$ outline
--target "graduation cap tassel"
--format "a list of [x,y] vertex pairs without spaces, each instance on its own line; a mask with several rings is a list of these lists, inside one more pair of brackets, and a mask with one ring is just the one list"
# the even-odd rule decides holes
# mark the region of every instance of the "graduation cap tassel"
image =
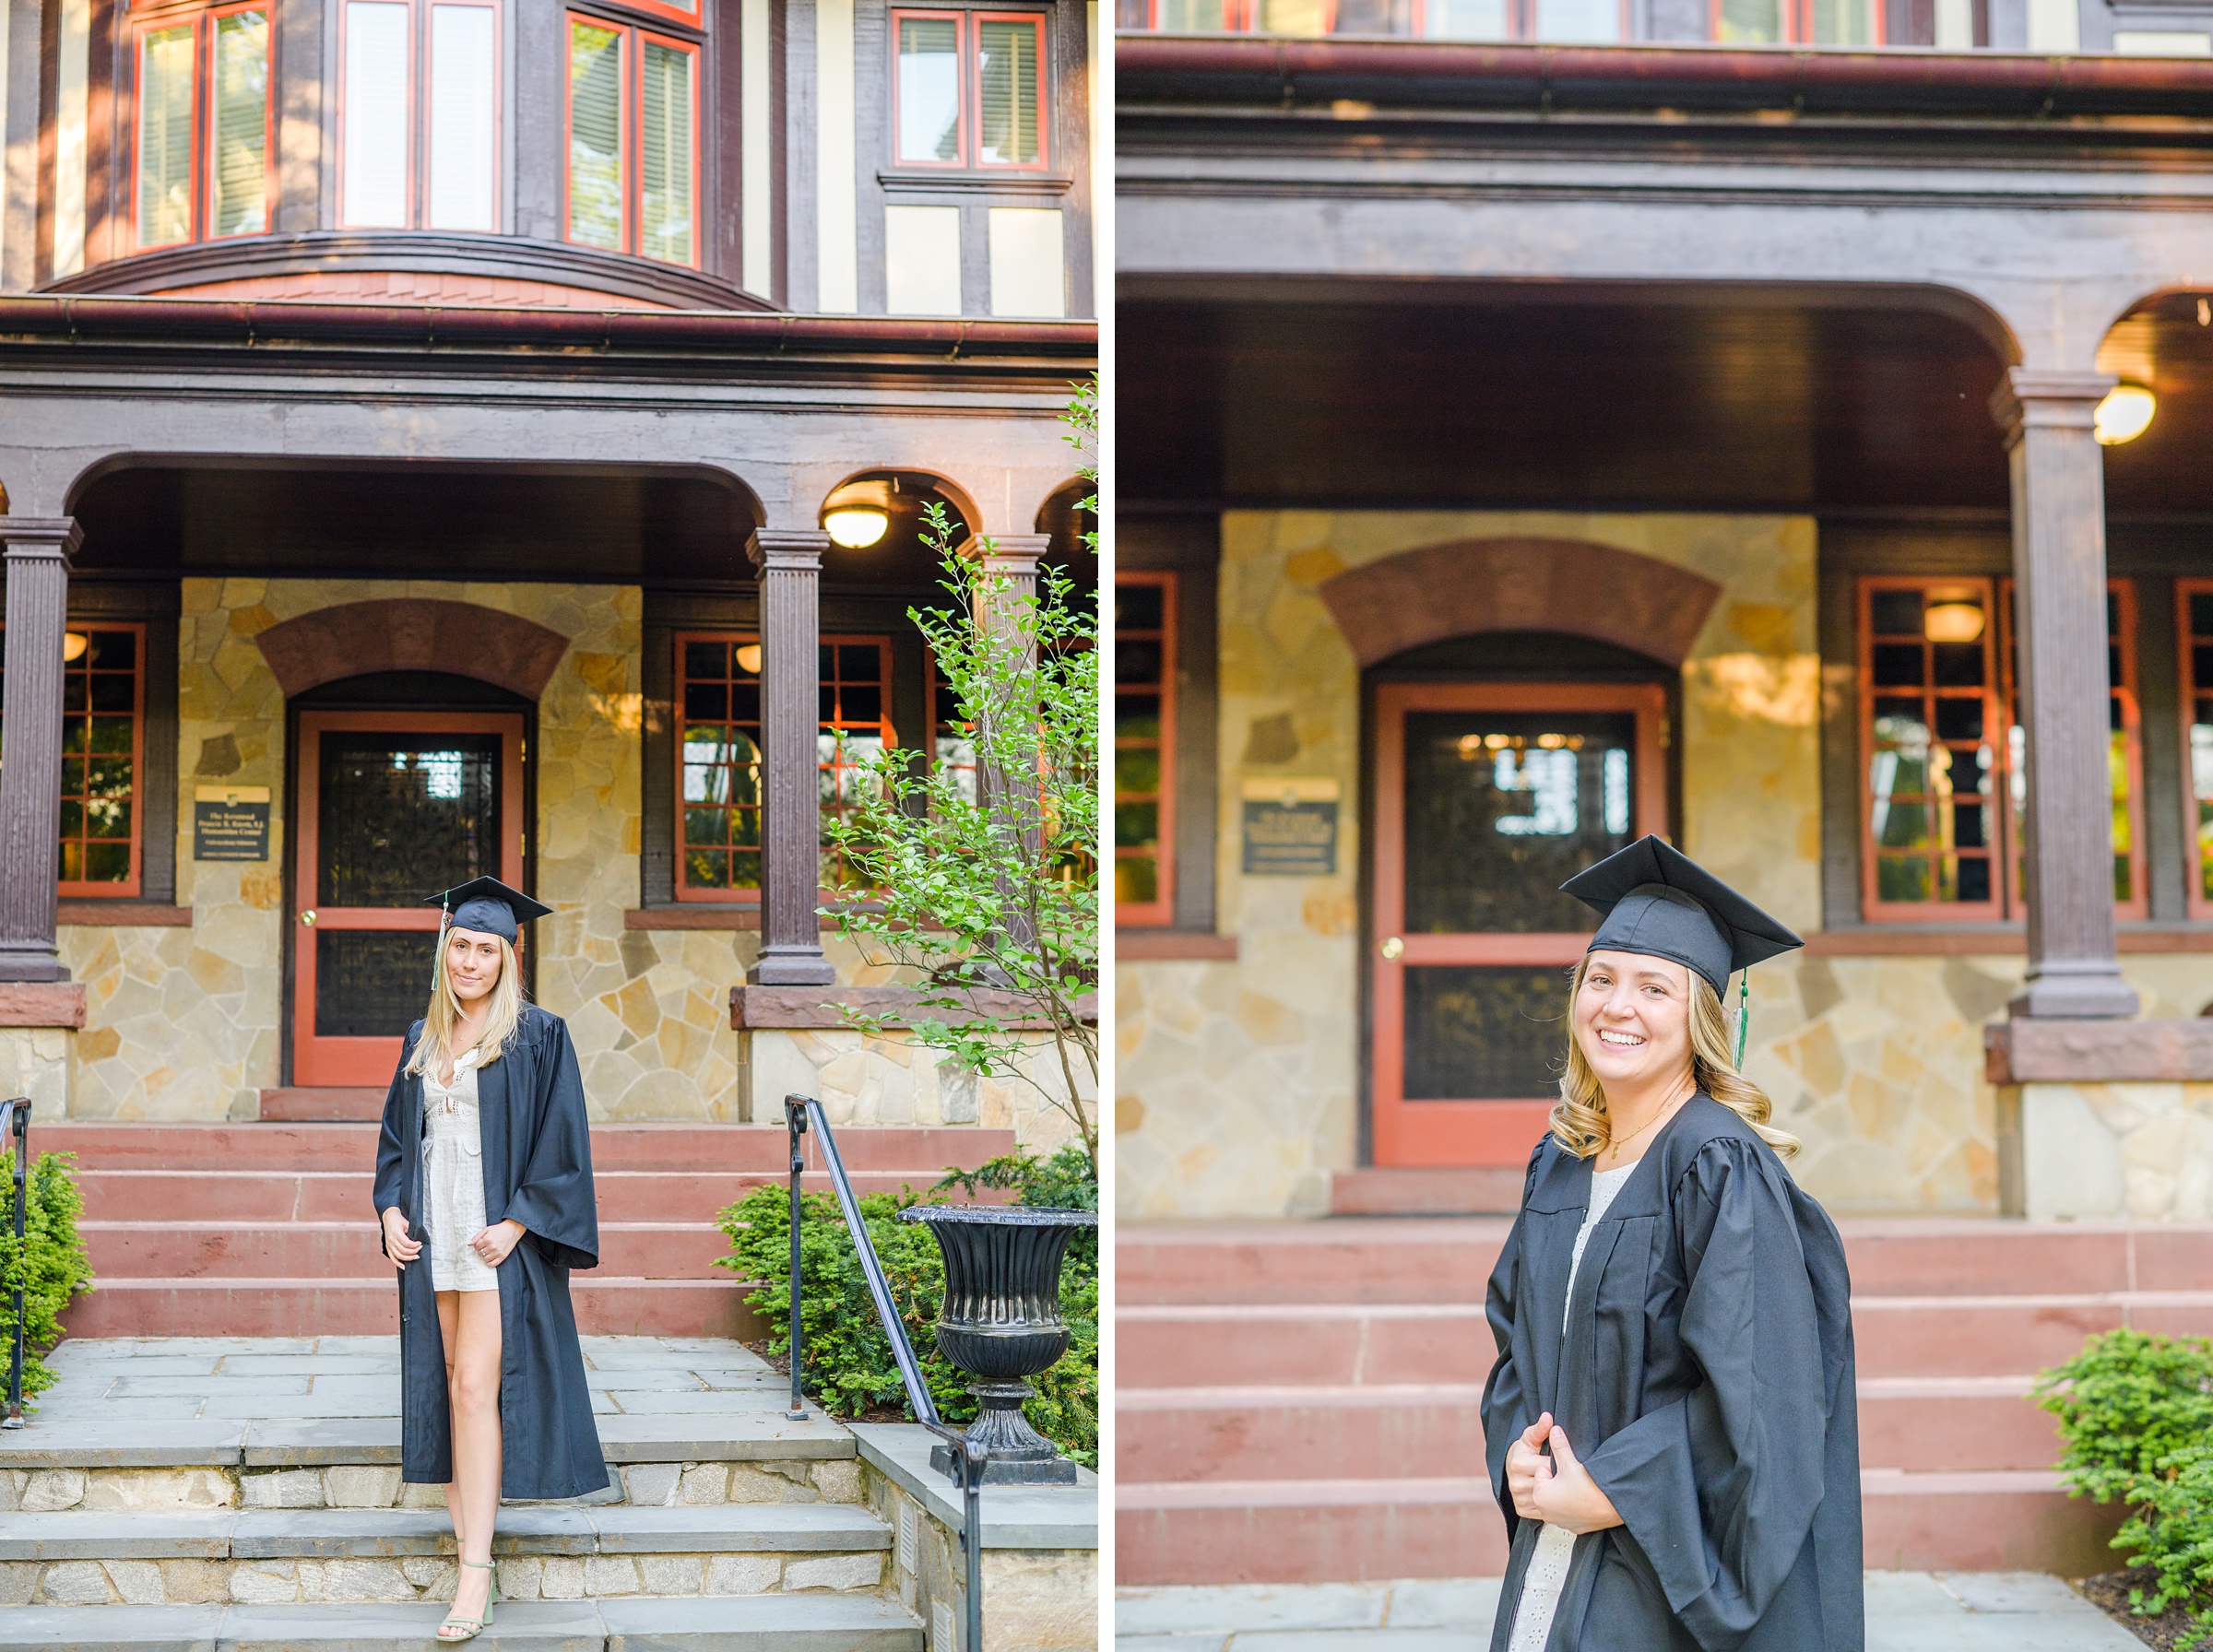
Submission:
[[1742,1071],[1745,1059],[1748,1030],[1748,968],[1740,973],[1738,1021],[1735,1064],[1738,1070]]

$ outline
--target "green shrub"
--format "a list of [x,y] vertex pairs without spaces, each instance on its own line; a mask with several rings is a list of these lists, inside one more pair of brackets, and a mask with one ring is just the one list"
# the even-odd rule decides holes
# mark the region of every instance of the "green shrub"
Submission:
[[63,1338],[58,1317],[74,1295],[90,1290],[92,1275],[85,1247],[76,1231],[83,1202],[70,1173],[74,1154],[43,1153],[30,1167],[25,1208],[25,1236],[19,1247],[15,1235],[15,1190],[12,1160],[0,1159],[0,1398],[4,1398],[7,1358],[15,1326],[13,1291],[23,1289],[26,1350],[23,1390],[28,1397],[50,1387],[57,1378],[40,1358]]
[[[905,1389],[888,1340],[875,1313],[859,1257],[831,1194],[802,1195],[801,1267],[805,1352],[804,1385],[831,1414],[853,1419],[882,1406],[905,1410]],[[977,1409],[966,1392],[966,1377],[936,1349],[934,1327],[944,1292],[942,1259],[936,1240],[922,1224],[896,1221],[898,1210],[924,1201],[907,1191],[860,1197],[861,1215],[927,1387],[943,1421],[955,1424],[972,1420]],[[1062,1270],[1061,1306],[1070,1327],[1070,1348],[1058,1364],[1033,1382],[1038,1392],[1024,1408],[1030,1423],[1075,1461],[1097,1467],[1097,1245],[1095,1232],[1077,1235]],[[716,1263],[756,1283],[746,1300],[770,1322],[772,1351],[789,1355],[789,1229],[787,1188],[772,1185],[757,1187],[716,1217],[733,1249]],[[1048,1160],[1012,1158],[948,1176],[932,1194],[963,1183],[1018,1190],[1017,1203],[1096,1210],[1096,1184],[1082,1149],[1070,1147]]]
[[[2213,1604],[2213,1341],[2149,1335],[2124,1328],[2092,1337],[2076,1360],[2041,1375],[2034,1390],[2041,1405],[2058,1419],[2065,1449],[2059,1467],[2071,1493],[2125,1504],[2130,1512],[2112,1544],[2155,1572],[2156,1588],[2131,1590],[2131,1605],[2138,1613],[2158,1614],[2172,1607]],[[2213,1637],[2213,1612],[2202,1611],[2196,1626],[2177,1642],[2178,1648],[2198,1647]]]

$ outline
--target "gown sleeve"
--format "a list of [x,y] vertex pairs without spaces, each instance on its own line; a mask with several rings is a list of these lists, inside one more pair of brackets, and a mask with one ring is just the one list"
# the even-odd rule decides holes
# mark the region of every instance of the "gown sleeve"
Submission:
[[577,1059],[564,1021],[549,1015],[550,1033],[535,1066],[535,1080],[543,1092],[538,1137],[531,1149],[521,1181],[505,1205],[505,1217],[521,1224],[542,1255],[557,1265],[572,1269],[593,1269],[598,1263],[596,1204],[591,1166],[587,1115]]
[[1706,1143],[1679,1179],[1673,1200],[1686,1281],[1680,1339],[1705,1378],[1688,1393],[1614,1434],[1583,1460],[1652,1567],[1674,1612],[1705,1652],[1729,1652],[1757,1624],[1800,1558],[1823,1497],[1828,1387],[1813,1291],[1783,1172],[1761,1164],[1749,1144],[1725,1138]]
[[[1480,1411],[1485,1434],[1487,1467],[1494,1493],[1504,1516],[1509,1544],[1520,1523],[1506,1481],[1506,1455],[1512,1443],[1535,1417],[1524,1414],[1529,1398],[1522,1375],[1517,1370],[1512,1352],[1521,1293],[1521,1268],[1525,1214],[1519,1211],[1486,1286],[1486,1316],[1498,1352],[1485,1388]],[[1523,1211],[1543,1149],[1542,1141],[1532,1156],[1524,1190]]]
[[373,1196],[380,1231],[380,1249],[384,1248],[382,1216],[385,1210],[402,1204],[404,1164],[401,1133],[406,1081],[405,1068],[415,1038],[420,1035],[420,1023],[404,1042],[400,1059],[388,1091],[381,1125]]

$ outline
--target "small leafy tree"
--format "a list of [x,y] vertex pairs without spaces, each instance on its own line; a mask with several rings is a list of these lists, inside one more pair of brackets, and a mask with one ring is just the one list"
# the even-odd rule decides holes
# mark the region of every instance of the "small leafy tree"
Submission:
[[74,1296],[91,1289],[92,1270],[76,1225],[82,1210],[81,1196],[70,1174],[75,1155],[44,1153],[30,1166],[25,1204],[25,1236],[19,1245],[15,1235],[13,1159],[0,1155],[0,1398],[5,1397],[6,1364],[15,1326],[13,1292],[24,1291],[25,1363],[23,1390],[27,1396],[42,1392],[58,1379],[40,1357],[63,1339],[59,1316]]
[[[870,762],[854,808],[826,829],[856,882],[873,887],[872,900],[834,909],[843,934],[858,940],[871,962],[902,966],[919,981],[917,1009],[899,1018],[845,1009],[846,1024],[876,1033],[904,1023],[919,1044],[947,1053],[961,1071],[1023,1083],[1071,1122],[1095,1174],[1098,1129],[1082,1097],[1096,1088],[1098,1036],[1080,1000],[1096,985],[1098,953],[1099,687],[1095,605],[1083,601],[1065,571],[1044,567],[1035,605],[1020,601],[1010,580],[983,571],[992,541],[961,545],[942,505],[930,504],[922,538],[941,560],[947,606],[909,610],[948,685],[965,749],[955,762],[890,750]],[[1087,454],[1096,435],[1096,382],[1081,385],[1067,415],[1072,444]],[[1038,1030],[1048,1033],[1059,1083],[1041,1080],[1033,1069]],[[1079,507],[1095,513],[1095,493]]]

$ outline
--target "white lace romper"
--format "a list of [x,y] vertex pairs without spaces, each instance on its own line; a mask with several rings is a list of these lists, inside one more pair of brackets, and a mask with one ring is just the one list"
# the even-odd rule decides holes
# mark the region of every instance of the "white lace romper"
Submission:
[[[1541,1652],[1547,1641],[1571,1559],[1576,1534],[1558,1527],[1540,1526],[1533,1553],[1523,1577],[1509,1652]],[[1608,1172],[1593,1172],[1587,1214],[1574,1241],[1566,1300],[1572,1303],[1575,1277],[1593,1227],[1604,1216],[1638,1162],[1634,1161]],[[1566,1337],[1566,1309],[1563,1305],[1563,1343]]]
[[427,1245],[436,1291],[479,1292],[498,1290],[498,1275],[468,1246],[468,1241],[487,1226],[478,1096],[479,1050],[472,1048],[456,1057],[452,1086],[441,1085],[433,1064],[423,1072]]

